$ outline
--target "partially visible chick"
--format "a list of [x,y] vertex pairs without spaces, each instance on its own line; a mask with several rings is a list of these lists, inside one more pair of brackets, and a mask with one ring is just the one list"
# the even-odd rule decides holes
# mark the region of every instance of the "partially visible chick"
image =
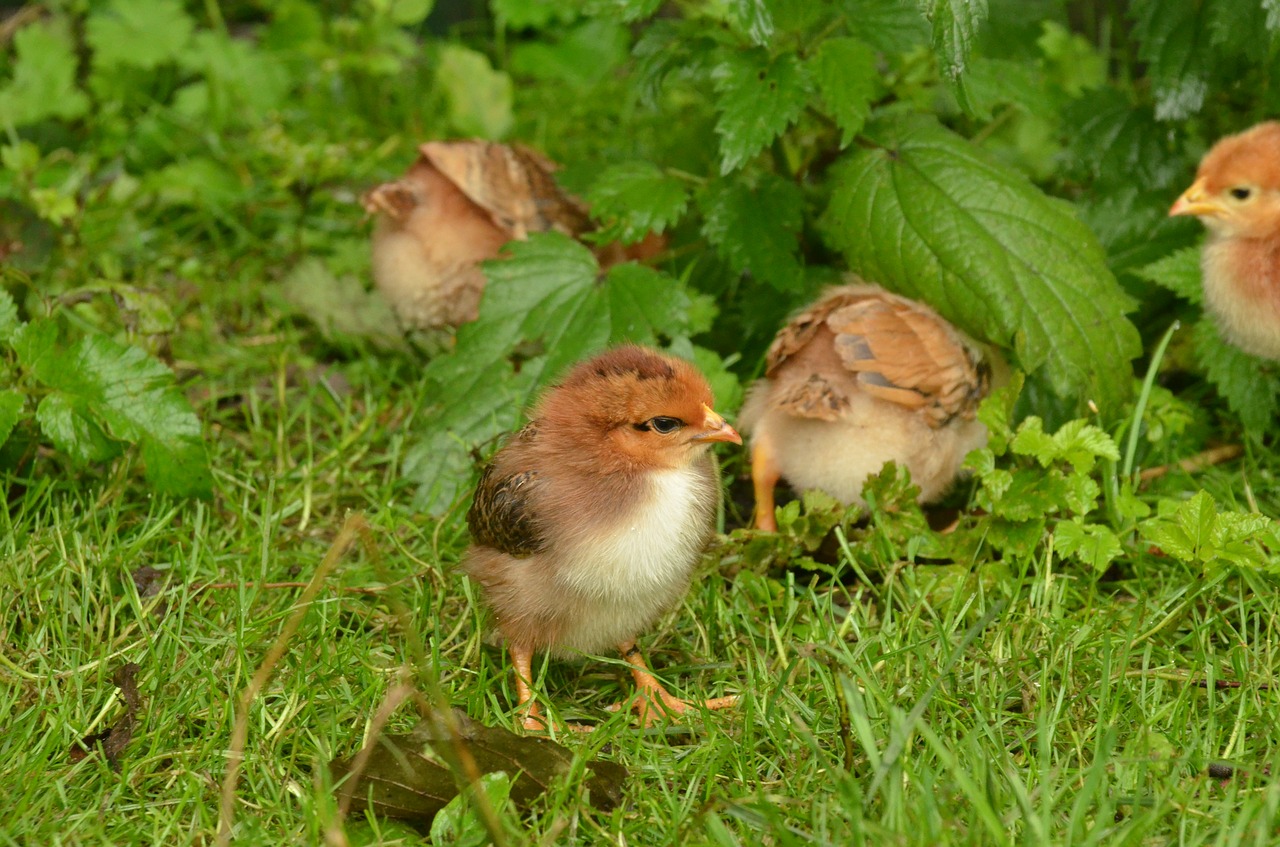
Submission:
[[458,325],[476,319],[485,281],[478,263],[496,257],[506,241],[527,238],[530,232],[555,230],[577,237],[590,223],[583,204],[559,189],[551,175],[556,165],[529,148],[478,141],[430,142],[419,146],[420,155],[402,179],[375,187],[364,198],[365,209],[376,217],[372,249],[374,279],[406,328],[417,329]]
[[[558,657],[616,647],[629,664],[641,696],[636,706],[645,726],[664,714],[680,715],[690,706],[669,694],[649,672],[634,639],[685,594],[693,568],[712,532],[720,493],[716,465],[707,447],[716,442],[742,443],[738,433],[712,409],[713,398],[706,380],[691,364],[638,346],[623,346],[581,363],[540,400],[527,426],[512,436],[484,471],[467,517],[473,539],[461,567],[479,586],[513,660],[520,706],[528,705],[525,728],[546,728],[531,689],[533,652],[547,650]],[[733,704],[734,697],[705,701],[712,710]]]
[[781,477],[797,490],[819,489],[848,504],[862,504],[862,485],[890,460],[908,468],[924,502],[943,495],[959,473],[965,454],[987,443],[986,428],[975,419],[976,406],[988,391],[990,370],[975,344],[928,307],[870,284],[852,284],[831,289],[779,331],[767,355],[765,376],[751,387],[740,416],[741,427],[750,435],[757,528],[776,531],[774,488]]
[[1265,122],[1241,133],[1221,139],[1201,160],[1194,183],[1172,205],[1169,214],[1198,216],[1209,231],[1201,259],[1206,307],[1215,319],[1225,339],[1251,355],[1280,361],[1280,122]]

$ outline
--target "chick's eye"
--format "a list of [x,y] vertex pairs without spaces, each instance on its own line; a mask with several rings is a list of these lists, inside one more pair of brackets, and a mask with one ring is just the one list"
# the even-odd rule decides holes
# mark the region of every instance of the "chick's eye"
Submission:
[[1246,200],[1250,197],[1252,192],[1249,187],[1240,186],[1230,189],[1229,193],[1234,199],[1242,201]]
[[658,416],[651,419],[647,423],[657,432],[661,434],[670,434],[683,425],[682,421],[676,418],[663,416]]

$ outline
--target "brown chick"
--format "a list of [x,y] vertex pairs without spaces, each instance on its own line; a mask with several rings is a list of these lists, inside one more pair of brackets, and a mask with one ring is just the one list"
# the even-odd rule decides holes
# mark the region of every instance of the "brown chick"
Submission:
[[781,329],[767,353],[765,377],[752,386],[741,413],[741,426],[751,437],[752,471],[756,501],[755,526],[776,531],[774,489],[780,477],[799,490],[819,489],[847,504],[862,504],[861,490],[868,476],[878,473],[889,460],[908,468],[924,502],[945,494],[959,472],[966,453],[987,443],[986,428],[975,419],[976,407],[989,388],[989,370],[975,344],[926,306],[861,282],[831,289]]
[[476,319],[485,280],[478,263],[496,257],[505,242],[527,238],[530,232],[556,230],[576,237],[588,227],[589,219],[583,204],[559,189],[551,175],[556,165],[530,148],[478,141],[430,142],[419,146],[420,155],[402,179],[375,187],[364,198],[365,209],[376,217],[372,249],[373,274],[378,287],[394,308],[402,324],[409,329],[455,326]]
[[1280,122],[1265,122],[1241,133],[1221,139],[1201,160],[1194,183],[1172,205],[1169,215],[1197,215],[1209,231],[1201,259],[1205,302],[1226,340],[1252,355],[1280,361]]
[[[716,442],[742,443],[738,433],[712,409],[713,397],[707,382],[691,364],[638,346],[623,346],[579,364],[539,401],[528,425],[512,436],[484,470],[467,517],[473,539],[461,567],[479,585],[513,661],[520,706],[527,706],[525,728],[546,728],[531,689],[533,653],[539,650],[562,656],[616,647],[630,665],[640,696],[636,706],[646,727],[664,714],[681,715],[690,705],[670,695],[649,672],[634,639],[685,594],[693,568],[711,534],[720,494],[716,466],[707,447]],[[725,697],[704,702],[711,710],[731,705],[737,698]]]

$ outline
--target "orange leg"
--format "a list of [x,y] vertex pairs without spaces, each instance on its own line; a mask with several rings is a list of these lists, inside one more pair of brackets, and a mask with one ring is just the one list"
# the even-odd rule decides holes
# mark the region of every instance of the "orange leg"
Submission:
[[774,459],[772,446],[767,437],[758,436],[752,443],[752,472],[755,501],[755,510],[754,521],[757,528],[766,531],[777,532],[775,509],[774,490],[780,477],[779,471]]
[[540,706],[533,697],[532,680],[532,647],[510,644],[509,650],[516,676],[516,687],[518,699],[518,707],[528,707],[523,722],[524,730],[547,730],[546,721],[542,718]]
[[[645,727],[651,726],[663,717],[677,717],[686,713],[693,705],[671,695],[652,674],[634,641],[630,641],[619,646],[619,651],[631,667],[631,671],[639,693],[635,706],[640,724]],[[716,710],[733,706],[737,703],[737,695],[706,700],[702,703],[707,709]]]

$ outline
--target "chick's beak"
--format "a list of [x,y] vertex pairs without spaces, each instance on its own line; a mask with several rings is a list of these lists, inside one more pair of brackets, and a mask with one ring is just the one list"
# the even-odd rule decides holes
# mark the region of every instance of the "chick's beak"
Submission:
[[696,443],[729,442],[742,445],[742,438],[735,429],[725,421],[723,417],[707,406],[703,404],[704,419],[701,425],[701,430],[695,433],[691,440]]
[[1169,216],[1185,215],[1202,216],[1219,216],[1226,212],[1225,207],[1211,196],[1207,190],[1203,179],[1197,179],[1175,202],[1168,212]]

